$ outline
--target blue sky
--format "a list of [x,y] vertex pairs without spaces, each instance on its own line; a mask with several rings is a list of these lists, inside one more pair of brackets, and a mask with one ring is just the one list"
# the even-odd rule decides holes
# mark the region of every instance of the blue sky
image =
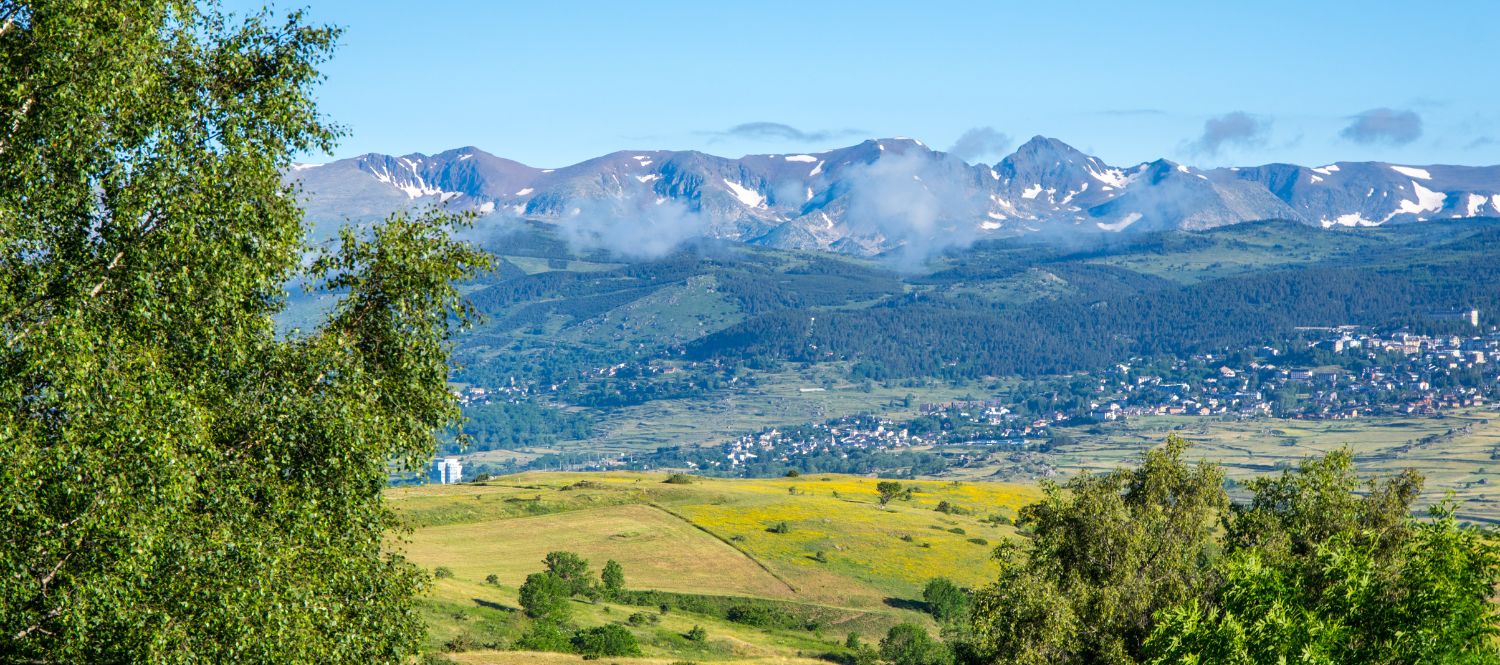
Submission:
[[[1499,2],[1183,2],[675,2],[511,2],[308,0],[273,5],[279,9],[307,6],[312,19],[347,29],[318,96],[325,112],[351,130],[335,154],[434,152],[468,144],[536,166],[556,167],[620,149],[696,149],[727,156],[826,149],[872,137],[911,136],[943,150],[972,128],[992,128],[1013,146],[1036,134],[1053,136],[1120,166],[1160,157],[1206,166],[1284,161],[1308,164],[1369,159],[1409,163],[1500,164],[1500,94],[1492,45],[1500,16]],[[260,7],[260,1],[225,0],[234,10]],[[1001,157],[989,140],[983,162]]]

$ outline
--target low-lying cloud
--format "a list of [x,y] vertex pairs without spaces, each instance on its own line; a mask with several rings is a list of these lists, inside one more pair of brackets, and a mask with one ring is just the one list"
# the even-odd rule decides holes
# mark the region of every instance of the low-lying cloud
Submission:
[[764,121],[757,121],[736,125],[725,130],[705,132],[717,138],[734,138],[756,140],[775,140],[805,142],[818,142],[840,137],[864,134],[859,130],[850,128],[838,129],[803,130],[783,123]]
[[[685,203],[674,199],[658,198],[648,193],[627,193],[617,197],[575,200],[570,208],[556,217],[544,220],[560,240],[567,242],[571,251],[581,255],[601,250],[623,257],[649,259],[666,255],[685,243],[704,236],[705,227],[702,217]],[[474,226],[461,232],[460,237],[485,247],[503,244],[506,238],[525,229],[526,219],[517,209],[501,208],[481,217]]]
[[1422,136],[1423,128],[1422,118],[1414,111],[1385,108],[1375,108],[1350,117],[1351,123],[1340,132],[1340,136],[1351,141],[1362,144],[1407,145]]
[[993,157],[1002,155],[1012,145],[1012,138],[990,126],[972,128],[964,132],[954,143],[948,152],[968,162],[974,162],[985,157]]
[[1202,155],[1217,155],[1224,147],[1255,147],[1265,143],[1269,135],[1271,124],[1270,120],[1254,116],[1242,111],[1236,111],[1210,118],[1205,122],[1202,134],[1188,145],[1190,151]]
[[880,238],[900,247],[891,253],[898,263],[915,268],[936,253],[949,248],[970,245],[977,237],[976,219],[983,217],[985,206],[960,184],[964,181],[946,172],[967,167],[956,160],[930,160],[915,151],[903,154],[885,155],[871,163],[857,166],[846,172],[849,185],[845,222],[856,234],[869,238]]
[[688,240],[701,236],[705,227],[702,218],[683,202],[646,196],[628,196],[620,199],[584,201],[561,219],[556,221],[559,235],[566,240],[575,251],[581,253],[603,249],[619,255],[635,258],[653,258],[666,255]]

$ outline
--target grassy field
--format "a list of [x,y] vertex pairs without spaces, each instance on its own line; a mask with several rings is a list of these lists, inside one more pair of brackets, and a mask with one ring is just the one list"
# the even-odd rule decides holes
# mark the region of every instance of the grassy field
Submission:
[[[394,488],[387,496],[412,529],[394,548],[425,569],[445,568],[452,575],[437,579],[422,607],[434,649],[451,644],[477,648],[461,662],[550,662],[562,656],[534,657],[505,651],[529,628],[518,608],[515,591],[527,574],[541,570],[543,556],[552,549],[578,552],[597,570],[609,559],[623,564],[629,589],[673,592],[723,605],[739,598],[771,603],[791,614],[808,618],[811,629],[766,629],[740,625],[710,614],[676,611],[659,616],[654,624],[633,626],[647,658],[704,661],[797,662],[799,657],[837,651],[848,633],[858,632],[872,640],[902,620],[932,625],[918,609],[921,588],[931,577],[946,576],[965,586],[983,585],[997,573],[990,556],[995,545],[1016,535],[1011,527],[981,520],[990,515],[1014,516],[1016,509],[1040,496],[1035,486],[988,482],[915,481],[911,498],[880,506],[873,478],[828,475],[758,480],[698,479],[687,485],[667,484],[659,473],[553,474],[532,473],[475,484]],[[574,622],[582,627],[623,622],[634,613],[659,610],[609,603],[574,602]],[[682,636],[695,625],[706,627],[711,639],[695,643]],[[971,514],[945,514],[934,510],[943,500]],[[784,523],[783,534],[770,529]]]

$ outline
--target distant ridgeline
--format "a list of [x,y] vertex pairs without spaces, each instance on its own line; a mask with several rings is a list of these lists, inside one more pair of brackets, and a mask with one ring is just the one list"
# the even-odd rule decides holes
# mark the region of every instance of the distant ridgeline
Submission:
[[1407,166],[1377,162],[1343,162],[1314,167],[1285,164],[1202,169],[1161,159],[1132,166],[1113,166],[1057,140],[1038,136],[995,164],[971,163],[908,138],[876,139],[822,153],[751,155],[731,159],[692,151],[621,151],[560,168],[536,168],[468,147],[433,154],[385,155],[372,153],[326,164],[296,164],[284,177],[301,187],[301,200],[321,236],[348,220],[362,223],[400,209],[437,204],[482,215],[480,227],[491,230],[523,220],[555,223],[576,245],[660,256],[688,238],[713,238],[782,249],[819,250],[866,256],[895,251],[914,261],[944,249],[1014,235],[1081,236],[1206,229],[1261,219],[1288,219],[1313,227],[1344,228],[1407,224],[1500,214],[1500,166]]

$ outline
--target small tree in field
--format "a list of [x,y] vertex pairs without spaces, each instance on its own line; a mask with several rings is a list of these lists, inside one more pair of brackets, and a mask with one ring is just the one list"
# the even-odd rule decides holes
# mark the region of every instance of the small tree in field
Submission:
[[903,487],[900,483],[893,481],[879,481],[876,486],[876,490],[879,496],[879,502],[881,506],[885,506],[892,500],[901,495]]
[[924,589],[923,598],[927,606],[928,611],[940,622],[947,622],[962,619],[967,615],[969,601],[968,596],[964,591],[951,581],[946,578],[939,577],[931,580]]
[[530,574],[519,591],[519,601],[527,616],[532,618],[560,623],[567,620],[569,613],[569,599],[571,595],[571,584],[548,572]]
[[604,591],[608,594],[616,594],[624,590],[625,586],[625,578],[622,566],[614,560],[608,560],[602,569],[601,578],[601,584]]
[[588,568],[588,562],[576,553],[565,551],[554,551],[548,553],[544,560],[548,573],[567,583],[570,589],[570,595],[586,595],[592,586],[592,581]]

